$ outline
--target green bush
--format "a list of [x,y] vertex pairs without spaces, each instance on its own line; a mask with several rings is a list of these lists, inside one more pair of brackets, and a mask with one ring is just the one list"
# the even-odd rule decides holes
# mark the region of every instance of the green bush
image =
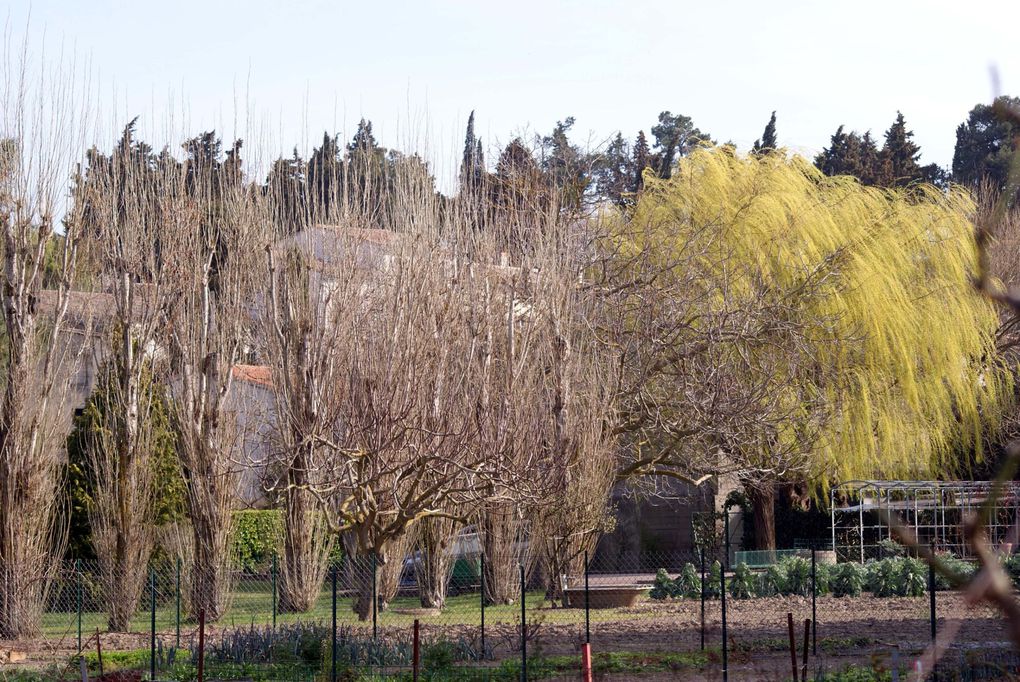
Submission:
[[816,593],[820,596],[829,594],[831,590],[830,584],[832,567],[828,564],[816,564],[815,571],[815,585]]
[[430,678],[448,673],[452,670],[455,660],[455,653],[453,645],[449,642],[445,641],[440,641],[425,646],[422,655],[422,665],[426,678]]
[[879,541],[877,544],[879,549],[879,554],[881,558],[891,558],[902,557],[906,555],[906,548],[895,540],[887,538]]
[[274,510],[247,510],[234,512],[234,526],[233,552],[238,568],[248,573],[269,573],[273,559],[278,553],[283,541],[283,521],[281,511]]
[[[964,577],[965,580],[969,580],[977,570],[974,564],[957,557],[951,553],[946,552],[938,555],[939,562],[951,571]],[[953,588],[949,581],[942,573],[936,572],[935,578],[936,586],[936,590],[948,590]],[[1009,563],[1012,557],[1004,563],[1009,574],[1010,571]],[[1016,578],[1014,578],[1014,585],[1018,584]]]

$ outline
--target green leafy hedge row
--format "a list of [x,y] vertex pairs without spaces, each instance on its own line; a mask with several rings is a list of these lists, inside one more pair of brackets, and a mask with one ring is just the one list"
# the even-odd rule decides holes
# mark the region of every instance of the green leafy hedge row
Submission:
[[[274,556],[279,558],[283,552],[284,530],[282,510],[276,509],[268,510],[247,510],[234,513],[234,526],[233,553],[236,567],[246,572],[256,574],[267,574],[271,569]],[[339,563],[343,557],[340,542],[336,542],[330,559],[335,563]]]
[[[817,593],[821,595],[856,596],[868,591],[875,597],[909,596],[923,596],[928,590],[928,565],[920,559],[900,556],[864,563],[847,562],[834,565],[820,564],[816,566]],[[754,572],[744,563],[738,564],[727,582],[727,595],[738,599],[769,596],[788,595],[810,596],[812,588],[810,560],[800,557],[788,557],[760,572]],[[693,564],[687,563],[674,579],[663,568],[658,571],[650,593],[652,599],[701,598],[701,576]],[[706,580],[705,591],[707,597],[715,598],[719,596],[721,564],[717,561],[712,564]],[[958,573],[968,576],[974,572],[974,565],[949,555],[940,558],[943,562]],[[1020,555],[1013,555],[1003,563],[1016,586],[1020,590]],[[936,590],[950,589],[949,582],[940,574],[936,574]]]

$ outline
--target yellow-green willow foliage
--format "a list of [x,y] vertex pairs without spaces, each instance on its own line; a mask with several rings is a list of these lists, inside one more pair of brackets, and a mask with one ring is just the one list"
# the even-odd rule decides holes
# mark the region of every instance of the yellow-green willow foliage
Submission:
[[974,292],[970,281],[976,259],[968,216],[973,208],[970,197],[957,190],[945,194],[930,187],[890,190],[866,187],[850,177],[826,177],[802,158],[787,159],[781,154],[744,158],[724,149],[703,149],[682,160],[670,180],[646,177],[646,188],[628,222],[617,227],[616,246],[624,254],[651,253],[660,266],[696,269],[699,284],[687,290],[708,318],[774,292],[797,299],[789,308],[799,319],[788,322],[801,328],[790,343],[804,346],[787,358],[790,349],[762,342],[731,351],[776,356],[776,377],[767,384],[790,419],[777,421],[760,441],[750,432],[743,443],[730,443],[721,449],[758,448],[741,456],[766,479],[780,470],[768,461],[771,452],[793,452],[807,422],[822,425],[803,455],[800,472],[819,482],[860,477],[923,477],[960,473],[952,453],[971,448],[980,453],[981,437],[1000,412],[1008,381],[994,359],[993,335],[998,320],[991,306]]

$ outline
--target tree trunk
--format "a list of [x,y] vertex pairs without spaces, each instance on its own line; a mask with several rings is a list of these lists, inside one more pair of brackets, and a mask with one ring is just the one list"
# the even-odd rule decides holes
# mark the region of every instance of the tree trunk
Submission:
[[334,539],[325,527],[324,520],[316,506],[314,498],[307,488],[307,457],[301,455],[289,468],[285,515],[284,558],[280,579],[280,609],[284,612],[305,613],[313,607],[319,595],[328,571],[329,558]]
[[775,485],[766,483],[758,485],[747,485],[745,489],[752,508],[753,523],[755,538],[756,550],[776,550],[775,509]]
[[514,514],[509,505],[492,505],[485,510],[481,524],[484,559],[485,601],[487,605],[509,605],[517,601],[520,595],[519,566],[523,558],[520,549],[520,540],[522,532],[522,523]]
[[191,517],[194,545],[194,564],[192,568],[192,582],[190,594],[191,617],[197,619],[200,612],[204,610],[206,622],[215,622],[225,614],[230,586],[230,575],[226,560],[226,540],[229,536],[229,518],[223,518],[218,509],[205,509]]
[[415,562],[415,570],[421,607],[442,609],[445,605],[453,564],[456,559],[450,550],[457,533],[457,523],[453,520],[442,518],[422,520],[419,530],[419,539],[418,546],[420,553]]
[[39,633],[43,608],[43,582],[34,575],[31,567],[15,561],[9,561],[0,555],[0,639],[15,640],[24,637],[33,636]]
[[377,613],[387,610],[389,604],[397,594],[404,565],[405,555],[413,540],[413,535],[406,533],[388,542],[376,557],[373,570],[372,550],[366,552],[355,546],[355,541],[351,540],[349,534],[345,547],[349,550],[348,576],[354,595],[352,606],[354,611],[362,621],[370,619],[372,614],[372,595],[374,590],[377,602]]

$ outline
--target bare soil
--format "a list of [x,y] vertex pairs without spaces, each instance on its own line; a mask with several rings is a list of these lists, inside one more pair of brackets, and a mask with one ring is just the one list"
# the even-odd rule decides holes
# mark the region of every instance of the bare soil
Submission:
[[[895,650],[904,666],[930,642],[929,598],[819,597],[816,604],[819,658],[812,657],[811,671],[823,663],[831,670],[848,664],[889,661]],[[787,613],[794,615],[798,651],[802,648],[803,620],[811,617],[811,599],[802,597],[777,597],[727,601],[727,640],[730,647],[730,680],[762,680],[790,678]],[[696,599],[663,602],[645,601],[634,606],[601,613],[591,622],[591,641],[593,652],[692,652],[701,649],[701,604]],[[997,612],[985,607],[969,608],[957,594],[937,593],[937,627],[943,627],[950,618],[962,620],[956,642],[963,646],[1008,647],[1007,632]],[[546,613],[539,611],[529,626],[528,655],[577,654],[584,639],[584,612],[575,609],[577,617],[565,625],[563,609],[548,609]],[[642,675],[641,680],[721,679],[719,653],[722,641],[722,614],[718,599],[705,603],[705,638],[712,664],[707,669]],[[0,643],[0,650],[24,651],[29,659],[18,667],[37,667],[69,661],[77,650],[74,635],[58,639],[35,639]],[[514,624],[489,624],[486,630],[487,646],[494,647],[497,658],[520,655],[520,629]],[[149,646],[149,633],[105,633],[101,635],[103,652],[143,649]],[[478,636],[478,626],[422,624],[424,641],[441,637],[471,639]],[[223,629],[210,628],[206,638],[213,643]],[[607,680],[634,679],[634,674],[603,676]],[[396,635],[398,630],[382,626],[380,636]],[[172,642],[173,633],[162,633],[163,643]],[[94,633],[84,648],[95,650]]]

